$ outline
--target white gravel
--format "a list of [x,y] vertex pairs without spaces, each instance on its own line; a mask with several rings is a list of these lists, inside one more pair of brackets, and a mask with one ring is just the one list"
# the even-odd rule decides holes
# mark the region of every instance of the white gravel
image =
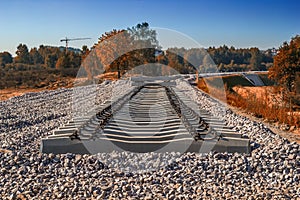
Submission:
[[[253,150],[250,155],[243,154],[217,153],[213,152],[206,154],[185,153],[173,162],[154,171],[139,173],[129,173],[118,170],[118,161],[114,165],[104,166],[105,159],[114,159],[113,154],[83,155],[66,154],[56,155],[39,153],[40,138],[51,134],[51,130],[60,126],[72,118],[74,113],[87,109],[87,105],[100,104],[116,94],[122,94],[130,89],[130,84],[125,81],[122,82],[109,82],[83,88],[84,94],[78,99],[84,99],[90,94],[90,98],[77,110],[72,108],[73,96],[73,89],[63,89],[27,94],[0,102],[0,134],[1,148],[11,150],[11,153],[0,153],[0,195],[2,199],[17,199],[17,197],[25,197],[29,199],[102,199],[110,198],[125,199],[211,199],[300,199],[300,146],[274,134],[261,123],[254,122],[244,117],[239,116],[198,90],[192,89],[186,82],[178,81],[178,86],[202,108],[221,119],[241,133],[247,134],[250,139]],[[149,153],[143,156],[162,156]],[[177,153],[168,153],[169,157]]]

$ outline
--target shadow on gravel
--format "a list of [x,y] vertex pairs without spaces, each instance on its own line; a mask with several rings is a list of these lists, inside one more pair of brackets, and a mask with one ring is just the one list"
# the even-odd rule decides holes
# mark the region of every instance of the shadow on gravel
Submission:
[[260,147],[261,145],[260,144],[253,141],[251,143],[250,141],[251,151],[252,151]]

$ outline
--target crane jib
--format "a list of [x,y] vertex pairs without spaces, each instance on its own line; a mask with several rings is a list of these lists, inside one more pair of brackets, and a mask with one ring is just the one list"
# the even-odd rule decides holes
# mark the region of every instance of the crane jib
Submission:
[[71,38],[71,39],[66,37],[65,39],[61,39],[60,42],[66,42],[66,53],[68,49],[68,42],[70,41],[79,40],[83,40],[92,39],[90,38]]

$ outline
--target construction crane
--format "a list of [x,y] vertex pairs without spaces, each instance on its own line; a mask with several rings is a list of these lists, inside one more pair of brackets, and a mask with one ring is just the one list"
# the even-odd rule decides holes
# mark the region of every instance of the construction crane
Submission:
[[66,44],[66,54],[68,50],[68,45],[69,41],[79,40],[83,40],[92,39],[90,38],[73,38],[71,39],[66,37],[65,39],[61,39],[60,42],[65,42]]

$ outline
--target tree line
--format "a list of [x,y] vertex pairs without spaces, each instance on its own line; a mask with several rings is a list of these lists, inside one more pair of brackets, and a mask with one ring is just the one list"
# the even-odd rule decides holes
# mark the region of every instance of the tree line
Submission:
[[30,87],[34,87],[34,88],[49,84],[49,82],[54,82],[61,77],[75,77],[79,68],[81,64],[84,51],[75,51],[75,49],[71,49],[66,53],[64,47],[55,47],[40,45],[38,49],[35,47],[29,50],[26,44],[19,44],[16,51],[16,56],[14,57],[8,52],[0,52],[0,73],[1,79],[0,84],[0,88],[21,87],[19,86]]
[[[80,51],[71,50],[67,51],[62,47],[55,47],[40,45],[38,48],[34,47],[29,50],[26,44],[22,44],[18,45],[15,58],[8,52],[0,52],[0,71],[2,79],[9,75],[12,85],[14,72],[19,76],[28,72],[33,71],[40,75],[42,71],[51,74],[75,77],[80,66],[83,66],[89,79],[92,79],[95,74],[105,72],[118,72],[118,77],[120,77],[137,66],[153,63],[158,63],[171,68],[178,73],[195,73],[195,68],[200,69],[200,73],[220,71],[223,72],[238,71],[261,70],[266,70],[273,66],[274,49],[270,49],[262,51],[257,48],[241,48],[229,47],[225,45],[218,47],[210,47],[206,49],[194,48],[190,49],[180,48],[170,48],[166,50],[162,50],[159,44],[155,30],[152,30],[147,22],[144,22],[135,26],[120,30],[114,30],[105,33],[100,36],[97,43],[89,49],[85,44]],[[136,69],[135,73],[151,74],[170,73],[170,71],[162,72],[163,68],[159,69],[162,71],[153,72],[157,68],[149,66],[140,69]],[[26,82],[25,78],[15,76],[16,79],[22,79],[18,83]],[[4,80],[1,87],[5,86],[5,78]],[[102,70],[99,71],[99,65]]]
[[[263,52],[257,48],[252,48],[236,49],[232,47],[229,48],[225,45],[216,48],[211,46],[207,49],[195,48],[191,49],[179,48],[172,48],[162,51],[156,36],[156,32],[150,28],[148,23],[145,22],[129,28],[120,30],[114,30],[104,33],[93,47],[91,53],[95,53],[84,65],[90,79],[98,73],[102,73],[100,69],[105,72],[118,72],[118,78],[125,73],[131,72],[147,75],[162,74],[163,76],[163,67],[154,67],[151,65],[141,68],[135,67],[152,63],[159,63],[165,66],[169,66],[173,71],[186,74],[195,72],[196,67],[201,72],[213,72],[220,71],[224,72],[237,71],[262,70],[266,70],[273,64],[274,49],[269,49]],[[93,62],[99,58],[99,63]],[[164,72],[168,74],[169,72]]]
[[[80,66],[82,59],[82,52],[71,51],[65,52],[63,47],[55,47],[40,45],[39,48],[34,47],[29,50],[26,44],[20,44],[18,45],[16,52],[16,56],[14,57],[8,52],[0,52],[0,65],[3,69],[3,67],[16,67],[21,66],[30,68],[31,65],[47,68],[75,68]],[[25,68],[20,70],[26,70]]]
[[[261,70],[265,70],[272,66],[274,53],[272,49],[262,51],[257,48],[240,48],[228,47],[225,45],[218,47],[210,47],[207,49],[195,49],[173,48],[164,51],[160,51],[159,41],[157,40],[155,30],[151,30],[148,23],[144,23],[131,27],[126,30],[114,30],[105,33],[99,38],[98,43],[93,46],[92,49],[100,45],[101,49],[99,48],[102,53],[100,58],[103,65],[108,56],[108,48],[114,48],[113,56],[120,59],[109,65],[108,67],[106,63],[106,71],[116,71],[119,66],[126,68],[136,66],[142,63],[152,62],[156,61],[163,64],[168,65],[182,73],[187,73],[194,63],[188,63],[188,60],[193,60],[197,59],[201,61],[200,65],[206,62],[214,63],[219,71],[238,71]],[[44,68],[54,68],[58,69],[67,68],[79,68],[82,63],[84,58],[91,52],[87,46],[83,46],[81,51],[72,51],[65,52],[63,47],[55,47],[40,45],[39,49],[35,47],[28,50],[27,44],[19,44],[16,51],[16,56],[13,58],[9,52],[0,52],[0,67],[5,67],[23,70],[29,69],[32,65]],[[131,43],[135,49],[135,53],[132,53],[116,56],[117,53],[127,47]],[[110,44],[101,45],[102,41],[110,41]],[[114,36],[119,41],[108,40]],[[161,52],[157,55],[154,55],[159,51]],[[204,72],[210,69],[203,69]]]
[[191,49],[179,48],[175,48],[167,49],[164,55],[160,58],[163,62],[163,63],[168,65],[182,73],[186,73],[193,67],[197,67],[201,73],[212,72],[224,72],[247,71],[254,71],[252,70],[264,71],[271,67],[273,62],[274,50],[270,49],[265,51],[262,51],[257,48],[243,48],[237,49],[233,47],[228,48],[226,45],[224,45],[217,48],[213,47],[209,47],[208,49],[193,48]]

